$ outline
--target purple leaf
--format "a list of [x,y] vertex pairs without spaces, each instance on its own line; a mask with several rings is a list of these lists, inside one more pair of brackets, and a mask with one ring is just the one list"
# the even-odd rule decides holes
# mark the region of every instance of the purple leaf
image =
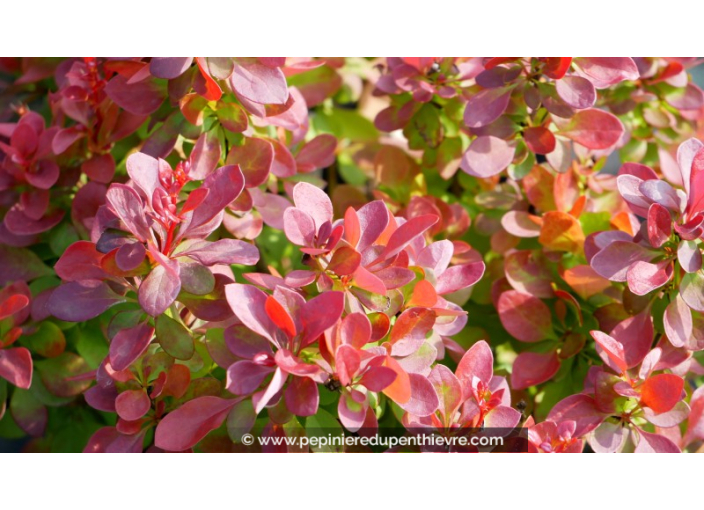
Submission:
[[109,356],[111,365],[114,370],[119,371],[126,369],[143,353],[151,342],[155,330],[146,322],[133,327],[119,331],[112,340],[109,349]]
[[593,84],[587,79],[577,76],[566,76],[556,82],[556,90],[561,99],[574,108],[579,110],[593,107],[596,100],[596,91]]
[[125,301],[124,297],[117,294],[104,282],[93,280],[84,280],[64,284],[54,289],[47,303],[47,307],[52,315],[62,320],[72,322],[83,322],[98,316],[112,306]]
[[178,260],[167,260],[166,265],[160,264],[155,266],[140,286],[138,295],[140,306],[150,315],[154,317],[161,315],[175,300],[181,289],[180,268]]
[[304,330],[302,337],[302,346],[304,347],[317,340],[320,335],[339,321],[344,308],[344,292],[330,291],[319,295],[307,302],[300,310],[300,315]]
[[257,390],[266,377],[274,371],[273,367],[258,364],[248,360],[243,360],[235,363],[227,369],[226,389],[236,395],[247,395],[252,393]]
[[[307,173],[318,169],[328,167],[334,163],[335,159],[335,152],[337,148],[337,139],[333,136],[329,134],[321,134],[312,139],[304,145],[296,156],[295,161],[299,172]],[[294,202],[296,198],[294,187]],[[330,219],[332,218],[332,210],[331,212]],[[300,182],[296,187],[300,186]]]
[[138,189],[142,191],[142,195],[150,205],[155,190],[160,187],[159,172],[159,164],[158,160],[142,152],[138,152],[130,155],[127,159],[126,165],[127,171],[133,183]]
[[450,267],[443,272],[437,279],[435,287],[436,292],[441,295],[451,293],[471,286],[477,283],[483,276],[485,269],[485,264],[482,262],[471,263]]
[[54,267],[57,274],[61,279],[67,282],[91,279],[101,280],[107,278],[107,273],[102,269],[100,264],[103,254],[97,251],[95,244],[87,241],[77,241],[68,247],[61,256]]
[[158,78],[169,79],[173,79],[178,77],[184,73],[191,65],[193,61],[193,57],[152,57],[150,64],[150,70],[151,74]]
[[143,203],[136,191],[132,188],[128,186],[115,183],[109,188],[106,195],[106,200],[125,226],[139,241],[144,242],[151,239],[149,227],[146,220],[146,216],[143,210]]
[[120,270],[128,272],[134,270],[142,264],[146,256],[146,250],[143,244],[139,243],[129,243],[121,246],[118,250],[115,257],[115,261]]
[[257,263],[259,259],[259,251],[253,244],[238,240],[232,239],[222,239],[213,242],[205,241],[199,241],[189,246],[188,249],[180,253],[175,254],[175,256],[187,256],[196,260],[208,267],[219,264],[234,264],[253,265]]
[[512,162],[516,150],[509,143],[502,139],[491,136],[480,136],[473,141],[463,156],[461,163],[462,170],[475,177],[486,178],[493,176],[501,172]]
[[317,232],[315,222],[311,216],[298,208],[291,207],[284,211],[283,220],[284,230],[287,238],[294,244],[300,246],[312,246]]
[[150,115],[156,111],[162,103],[166,96],[166,92],[162,86],[153,79],[148,79],[140,81],[136,83],[128,83],[127,79],[118,73],[108,82],[104,89],[109,98],[113,100],[116,104],[128,112],[137,115]]
[[585,435],[598,427],[604,419],[604,416],[598,411],[593,397],[585,394],[576,394],[568,397],[562,400],[555,405],[548,415],[547,419],[556,423],[568,421],[574,421],[577,425],[572,437],[579,437]]
[[633,453],[682,453],[679,447],[669,439],[659,434],[645,432],[641,429],[638,429],[639,439],[638,443]]
[[483,90],[474,95],[468,100],[464,113],[464,122],[467,127],[472,128],[479,128],[490,124],[500,117],[506,111],[514,86],[508,86]]
[[653,251],[633,242],[617,240],[609,244],[592,258],[590,265],[599,275],[612,281],[626,281],[629,267],[636,262],[640,261],[649,262],[658,256],[658,252]]
[[[202,202],[193,212],[190,220],[184,228],[180,235],[185,238],[188,234],[193,235],[191,231],[207,224],[216,217],[232,202],[239,196],[244,187],[244,178],[238,166],[227,165],[218,169],[207,177],[204,182],[202,187],[208,189],[207,199]],[[213,229],[217,227],[216,224]]]
[[249,64],[247,65],[235,65],[233,72],[229,78],[230,84],[237,94],[252,102],[262,104],[286,104],[289,94],[285,76],[279,68],[273,68],[257,64]]

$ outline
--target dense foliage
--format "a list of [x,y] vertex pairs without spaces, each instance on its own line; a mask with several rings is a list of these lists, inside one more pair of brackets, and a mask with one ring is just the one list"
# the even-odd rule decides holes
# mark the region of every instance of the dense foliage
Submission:
[[296,450],[300,447],[242,445],[241,436],[298,437],[318,431],[353,434],[416,434],[420,429],[447,437],[523,428],[531,452],[695,452],[704,442],[704,275],[701,262],[704,215],[704,94],[687,73],[698,62],[684,58],[495,57],[491,58],[182,58],[4,58],[0,67],[0,438],[24,440],[24,450],[106,452]]

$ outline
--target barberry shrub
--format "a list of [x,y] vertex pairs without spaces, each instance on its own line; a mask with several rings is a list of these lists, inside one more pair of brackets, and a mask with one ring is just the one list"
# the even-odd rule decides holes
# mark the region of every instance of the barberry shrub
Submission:
[[[503,452],[695,452],[704,445],[704,270],[704,95],[688,71],[699,62],[689,58],[608,57],[166,58],[0,58],[0,438],[0,444],[26,451],[140,452],[174,451],[336,451],[361,449],[280,441],[243,443],[243,436],[278,440],[316,435],[465,437],[497,434],[507,439]],[[485,451],[481,446],[394,447],[390,451]]]

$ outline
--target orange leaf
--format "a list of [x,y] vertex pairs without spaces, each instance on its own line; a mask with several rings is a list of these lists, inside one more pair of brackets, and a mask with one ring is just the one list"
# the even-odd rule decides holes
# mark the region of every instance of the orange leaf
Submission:
[[551,211],[543,215],[543,224],[539,238],[540,243],[549,250],[558,251],[564,251],[576,253],[582,250],[585,238],[580,224],[574,217],[567,213],[556,211]]
[[641,404],[651,409],[656,413],[663,413],[669,411],[681,400],[684,383],[682,378],[673,374],[660,374],[648,378],[641,387]]
[[393,383],[384,389],[383,393],[398,404],[403,404],[409,401],[411,397],[411,390],[410,379],[408,375],[398,363],[395,359],[387,355],[383,366],[390,368],[396,372],[397,376]]

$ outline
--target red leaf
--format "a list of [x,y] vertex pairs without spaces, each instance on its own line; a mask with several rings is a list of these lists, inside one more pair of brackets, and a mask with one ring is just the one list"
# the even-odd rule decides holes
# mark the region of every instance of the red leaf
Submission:
[[291,339],[296,336],[296,328],[292,318],[290,316],[284,307],[272,296],[268,296],[265,302],[265,309],[267,314],[275,325],[280,329]]
[[326,269],[340,276],[345,276],[353,274],[359,266],[361,262],[361,255],[353,249],[348,247],[340,247],[335,251],[331,260]]
[[552,132],[546,128],[538,126],[539,127],[534,127],[526,128],[523,133],[524,140],[530,150],[536,154],[546,155],[554,151],[556,144],[556,139]]
[[511,387],[516,390],[524,389],[532,386],[537,385],[549,380],[556,374],[560,367],[560,362],[556,351],[552,351],[548,353],[542,353],[526,352],[520,353],[514,361],[511,377]]
[[207,435],[211,431],[219,427],[223,422],[232,408],[238,403],[238,399],[228,400],[212,396],[204,396],[190,401],[168,414],[158,425],[155,434],[155,446],[168,451],[182,451],[191,448]]

